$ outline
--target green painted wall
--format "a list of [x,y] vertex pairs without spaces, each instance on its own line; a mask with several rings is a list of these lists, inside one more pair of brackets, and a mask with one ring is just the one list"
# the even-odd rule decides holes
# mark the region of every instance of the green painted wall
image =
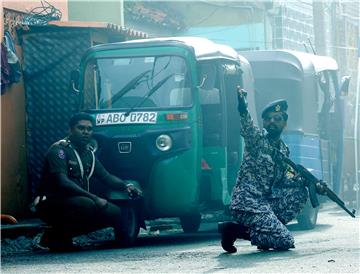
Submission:
[[123,0],[87,0],[68,0],[68,15],[70,21],[88,21],[107,22],[117,24],[123,26]]
[[262,49],[267,49],[267,38],[264,19],[266,14],[265,9],[260,2],[257,4],[247,4],[243,2],[239,2],[233,1],[229,3],[225,1],[220,2],[210,1],[176,1],[168,4],[180,14],[186,25],[186,29],[178,33],[179,36],[193,36],[204,37],[219,43],[229,45],[237,50]]
[[240,4],[243,3],[234,1],[231,5],[226,1],[217,2],[213,1],[170,1],[168,5],[179,13],[188,27],[197,27],[201,28],[206,27],[217,27],[235,25],[258,23],[263,21],[263,13],[261,9],[255,9],[254,5],[244,4]]

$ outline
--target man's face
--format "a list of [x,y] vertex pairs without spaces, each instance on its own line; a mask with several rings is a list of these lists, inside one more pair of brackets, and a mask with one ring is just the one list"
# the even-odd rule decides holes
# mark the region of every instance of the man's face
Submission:
[[278,112],[269,112],[263,120],[263,126],[267,131],[270,137],[279,137],[285,127],[286,127],[287,123],[284,118],[283,114]]
[[82,146],[86,146],[89,142],[92,136],[93,128],[91,121],[85,120],[79,120],[77,124],[70,129],[71,139],[75,144],[75,145]]

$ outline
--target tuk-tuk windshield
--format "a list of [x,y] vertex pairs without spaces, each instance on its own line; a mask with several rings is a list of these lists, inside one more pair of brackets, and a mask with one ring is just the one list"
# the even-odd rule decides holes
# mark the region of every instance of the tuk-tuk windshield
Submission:
[[116,58],[109,58],[93,59],[87,63],[85,68],[84,83],[84,108],[89,109],[120,109],[149,108],[170,108],[187,107],[192,104],[191,88],[189,72],[185,60],[178,56],[148,56],[144,57]]
[[[280,99],[286,99],[289,106],[288,112],[289,116],[289,120],[287,126],[287,130],[298,130],[303,128],[303,118],[304,114],[302,105],[305,99],[304,96],[301,82],[287,79],[277,79],[261,78],[256,80],[255,85],[255,97],[257,113],[258,118],[261,119],[261,114],[264,108],[269,102]],[[312,121],[308,121],[309,124]],[[310,100],[309,98],[306,99]]]

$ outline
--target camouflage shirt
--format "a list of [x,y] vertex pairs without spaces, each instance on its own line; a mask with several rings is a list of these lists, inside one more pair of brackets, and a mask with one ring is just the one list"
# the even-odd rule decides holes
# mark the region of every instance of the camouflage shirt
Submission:
[[277,197],[277,190],[285,187],[289,187],[297,183],[288,176],[287,167],[280,162],[274,162],[274,148],[279,150],[288,157],[289,153],[288,148],[281,139],[275,144],[268,138],[265,133],[255,126],[249,112],[245,115],[241,115],[241,135],[244,137],[245,145],[243,160],[238,174],[237,181],[232,193],[232,200],[229,208],[233,211],[260,213],[269,212],[271,209],[269,201]]

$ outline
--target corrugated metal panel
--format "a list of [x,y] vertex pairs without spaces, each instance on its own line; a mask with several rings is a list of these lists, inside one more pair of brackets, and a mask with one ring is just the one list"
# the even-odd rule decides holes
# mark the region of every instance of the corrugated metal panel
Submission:
[[64,30],[35,32],[37,33],[30,32],[23,35],[24,65],[24,73],[26,97],[27,134],[26,137],[29,178],[31,182],[33,192],[38,184],[43,164],[44,156],[47,150],[52,143],[65,136],[67,132],[67,123],[70,117],[77,110],[77,98],[69,90],[69,79],[70,71],[77,67],[80,61],[82,55],[90,45],[90,32],[85,29],[83,30]]
[[104,42],[117,42],[132,39],[148,37],[146,33],[137,31],[112,24],[101,22],[51,21],[45,26],[20,26],[17,32],[21,35],[24,55],[24,76],[26,99],[26,111],[27,121],[26,136],[28,173],[33,195],[39,182],[45,153],[51,144],[67,134],[67,123],[72,114],[77,111],[78,97],[69,91],[70,72],[80,64],[81,57],[92,44],[93,34],[98,33],[104,34]]

